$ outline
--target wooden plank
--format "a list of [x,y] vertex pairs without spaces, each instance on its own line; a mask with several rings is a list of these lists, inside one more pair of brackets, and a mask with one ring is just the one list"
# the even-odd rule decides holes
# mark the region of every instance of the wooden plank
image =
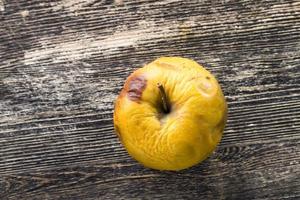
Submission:
[[197,197],[216,199],[232,198],[259,199],[267,198],[272,199],[294,198],[299,197],[299,181],[300,171],[296,160],[300,155],[298,150],[299,144],[299,140],[272,144],[257,144],[242,146],[220,147],[218,151],[210,159],[195,167],[181,172],[161,172],[144,168],[128,159],[114,163],[109,163],[103,164],[105,161],[100,160],[66,167],[57,169],[46,170],[34,170],[34,173],[20,173],[17,175],[3,175],[1,182],[3,190],[0,196],[4,199],[8,194],[12,198],[22,197],[30,198],[43,199],[50,196],[68,199],[74,195],[78,198],[93,198],[98,197],[110,199],[131,198],[137,197],[160,198],[169,198],[194,199]]
[[[31,1],[0,1],[0,199],[30,199],[165,199],[295,199],[300,198],[300,50],[300,1],[280,1],[202,1],[193,0],[188,2],[177,0],[153,1],[126,1],[64,0],[52,2],[39,0]],[[203,163],[191,169],[179,173],[161,172],[143,168],[129,157],[114,134],[112,120],[113,102],[130,72],[162,55],[178,55],[194,59],[208,68],[219,79],[229,104],[229,117],[223,140],[213,156]]]

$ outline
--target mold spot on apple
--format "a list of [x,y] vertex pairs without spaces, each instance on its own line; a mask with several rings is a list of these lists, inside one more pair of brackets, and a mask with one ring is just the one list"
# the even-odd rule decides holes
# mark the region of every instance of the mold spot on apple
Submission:
[[142,95],[143,92],[146,87],[147,83],[147,81],[145,77],[141,75],[137,76],[134,76],[130,77],[125,87],[126,92],[127,90],[128,97],[129,99],[138,103],[141,99]]
[[197,87],[200,93],[206,96],[213,96],[216,91],[215,86],[206,76],[206,79],[199,81],[198,85]]

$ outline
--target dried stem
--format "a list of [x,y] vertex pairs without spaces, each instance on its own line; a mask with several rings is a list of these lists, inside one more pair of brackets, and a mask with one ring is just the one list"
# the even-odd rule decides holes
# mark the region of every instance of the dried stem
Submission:
[[161,97],[163,108],[163,109],[165,113],[169,113],[170,111],[170,107],[167,97],[164,87],[163,88],[162,84],[158,83],[157,85],[159,89]]

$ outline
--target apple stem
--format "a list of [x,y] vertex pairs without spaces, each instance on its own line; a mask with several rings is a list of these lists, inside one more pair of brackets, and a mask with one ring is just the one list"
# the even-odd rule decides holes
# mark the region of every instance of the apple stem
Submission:
[[169,113],[170,112],[170,108],[166,93],[164,88],[162,84],[158,83],[157,85],[159,89],[161,97],[163,108],[163,109],[165,113]]

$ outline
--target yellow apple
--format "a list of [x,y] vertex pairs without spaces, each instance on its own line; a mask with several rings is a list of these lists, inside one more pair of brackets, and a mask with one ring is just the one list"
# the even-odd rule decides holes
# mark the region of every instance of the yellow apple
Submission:
[[161,170],[171,170],[176,171],[190,167],[202,161],[212,153],[221,139],[226,122],[227,114],[227,105],[221,89],[217,81],[213,75],[196,62],[189,59],[178,57],[162,57],[139,69],[134,72],[128,77],[122,90],[115,103],[114,118],[114,126],[120,140],[130,155],[145,166],[151,168]]

